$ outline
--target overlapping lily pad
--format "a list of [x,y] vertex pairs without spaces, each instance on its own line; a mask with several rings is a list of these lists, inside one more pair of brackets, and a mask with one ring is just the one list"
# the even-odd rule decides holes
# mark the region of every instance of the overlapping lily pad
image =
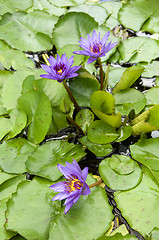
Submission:
[[103,180],[107,186],[114,190],[126,190],[134,188],[141,180],[142,176],[142,172],[140,167],[137,162],[134,161],[128,157],[123,155],[114,155],[110,158],[107,158],[102,161],[99,166],[99,171],[101,176]]

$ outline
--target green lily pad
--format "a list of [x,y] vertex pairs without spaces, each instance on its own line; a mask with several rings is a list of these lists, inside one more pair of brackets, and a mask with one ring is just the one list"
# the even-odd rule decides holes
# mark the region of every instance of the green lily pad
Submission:
[[115,98],[109,92],[99,91],[95,91],[92,95],[90,99],[90,104],[91,108],[96,115],[104,122],[112,126],[113,127],[120,127],[122,122],[121,119],[121,115],[120,113],[114,114],[115,110]]
[[4,141],[0,146],[0,153],[1,151],[0,158],[0,168],[9,173],[16,173],[18,174],[26,172],[25,162],[30,154],[34,151],[35,147],[35,146],[31,144],[25,139],[21,138],[16,138],[18,139],[13,139],[8,141]]
[[14,49],[13,49],[2,40],[0,40],[0,61],[3,67],[7,68],[5,69],[10,69],[11,67],[16,70],[20,69],[24,69],[24,67],[34,68],[34,64],[33,61],[26,57],[25,53],[24,53],[18,50]]
[[[80,37],[86,38],[88,33],[92,33],[95,28],[97,28],[98,25],[96,21],[94,21],[94,19],[85,13],[81,13],[69,12],[71,13],[67,13],[64,17],[59,19],[59,20],[55,26],[55,28],[53,32],[53,41],[57,49],[59,49],[63,47],[68,44],[74,44],[78,46],[79,45],[78,41],[80,40]],[[71,31],[71,35],[70,33]]]
[[100,86],[100,85],[95,77],[87,72],[88,71],[83,70],[81,71],[80,71],[78,76],[70,83],[70,88],[73,94],[76,99],[78,104],[81,106],[85,106],[90,107],[89,101],[91,96],[94,91],[99,90]]
[[[115,68],[110,67],[108,82],[108,86],[111,86],[109,87],[114,88],[117,83],[119,82],[121,77],[123,73],[123,72],[127,69],[123,67]],[[105,71],[107,70],[103,67],[103,68]]]
[[90,141],[87,136],[84,136],[79,139],[80,143],[87,147],[90,151],[94,153],[96,156],[101,157],[105,156],[112,152],[112,148],[111,144],[97,144]]
[[115,128],[111,126],[100,120],[95,120],[97,121],[92,122],[88,128],[87,135],[88,138],[91,142],[99,144],[104,144],[112,142],[118,137],[118,133],[116,132]]
[[15,231],[23,236],[27,239],[33,240],[34,239],[42,240],[44,239],[48,239],[50,223],[51,220],[56,218],[60,204],[59,202],[51,202],[51,191],[49,188],[51,182],[45,179],[39,178],[35,178],[31,181],[24,181],[19,184],[18,188],[17,193],[13,194],[12,199],[8,201],[7,205],[7,209],[6,216],[8,220],[5,226],[7,229]]
[[22,11],[28,10],[27,9],[32,6],[32,0],[26,0],[28,1],[22,0],[3,0],[3,2],[1,2],[0,10],[0,14],[2,15],[7,12],[13,13],[12,12],[23,10]]
[[22,95],[19,99],[18,102],[18,108],[22,110],[27,114],[28,118],[28,123],[29,125],[27,133],[28,140],[34,143],[39,143],[43,141],[49,129],[51,123],[52,111],[51,104],[48,98],[44,93],[36,91],[32,90],[34,91],[27,92]]
[[129,235],[123,236],[122,234],[118,233],[112,236],[103,236],[97,239],[98,240],[136,240],[138,239],[134,236]]
[[159,155],[158,150],[159,138],[152,138],[148,139],[142,139],[140,140],[136,143],[130,146],[131,154],[134,159],[143,164],[148,166],[154,170],[159,171]]
[[144,70],[144,67],[140,66],[134,66],[127,68],[123,73],[123,74],[120,80],[117,84],[113,90],[113,94],[114,94],[122,90],[128,89],[140,76]]
[[114,155],[110,158],[107,158],[102,161],[99,166],[99,172],[101,177],[105,183],[108,187],[114,190],[125,190],[133,188],[139,183],[142,177],[142,172],[140,167],[137,162],[134,161],[130,158],[126,156],[122,155]]
[[[139,31],[141,28],[143,31],[154,32],[159,32],[159,28],[157,22],[158,24],[159,18],[159,11],[156,7],[158,3],[158,1],[156,0],[139,0],[141,1],[136,0],[135,1],[129,2],[122,7],[119,12],[119,19],[122,25],[123,25],[127,28],[137,31]],[[132,19],[136,19],[136,21],[132,21]]]
[[155,76],[159,76],[159,63],[158,61],[154,61],[151,63],[140,63],[140,65],[142,65],[145,69],[143,73],[142,72],[142,77],[144,77],[151,78]]
[[117,131],[119,135],[119,136],[116,140],[116,142],[121,142],[125,140],[129,137],[131,136],[132,132],[132,127],[129,125],[125,126],[123,126]]
[[12,127],[12,125],[10,119],[6,118],[2,116],[0,116],[0,127],[1,125],[0,132],[0,140],[2,140],[10,131]]
[[117,192],[114,193],[116,202],[118,207],[122,213],[123,217],[127,220],[131,227],[132,228],[140,232],[144,237],[147,233],[147,235],[152,231],[154,227],[158,227],[159,225],[159,218],[158,220],[159,208],[158,202],[159,194],[159,190],[158,186],[154,181],[150,171],[146,168],[142,166],[143,175],[142,180],[139,185],[129,191]]
[[[87,196],[83,196],[79,199],[77,203],[72,206],[72,207],[66,215],[61,215],[57,220],[56,224],[53,222],[50,232],[49,240],[51,240],[54,238],[57,240],[62,240],[64,232],[65,234],[65,240],[76,239],[78,235],[79,240],[85,240],[96,239],[102,235],[106,231],[107,231],[113,218],[112,209],[108,202],[105,190],[97,187],[91,190],[91,194]],[[105,221],[102,220],[105,219]]]
[[133,37],[127,39],[122,42],[121,43],[118,48],[121,57],[120,59],[120,63],[125,62],[135,63],[140,62],[150,62],[154,59],[158,58],[159,46],[159,41],[152,39],[144,37]]
[[88,132],[87,131],[87,129],[91,123],[92,121],[93,123],[94,118],[94,114],[88,109],[81,109],[77,114],[75,119],[76,123],[80,126],[84,133]]
[[0,24],[1,38],[14,48],[24,51],[40,51],[48,49],[52,49],[51,33],[54,26],[58,19],[54,16],[52,16],[47,13],[43,11],[35,11],[29,14],[28,14],[24,12],[16,12],[12,14],[7,13],[5,14],[0,22]]
[[59,164],[63,164],[67,161],[71,163],[73,158],[77,161],[78,161],[83,157],[86,155],[80,143],[75,145],[72,143],[64,142],[60,140],[56,140],[58,141],[51,141],[44,144],[38,147],[35,151],[28,159],[26,163],[26,166],[29,173],[34,174],[38,176],[44,177],[50,180],[55,181],[62,176],[62,173],[58,170],[57,166],[58,162]]
[[134,109],[135,113],[135,114],[139,114],[144,108],[146,104],[146,99],[143,94],[139,91],[135,89],[131,88],[128,89],[124,90],[123,90],[119,92],[114,95],[115,101],[115,108],[116,112],[120,112],[122,116],[127,115],[129,114],[132,109]]
[[82,12],[86,13],[95,19],[95,21],[99,23],[100,25],[103,24],[108,16],[108,12],[107,14],[105,7],[104,9],[100,4],[95,3],[93,4],[87,3],[89,4],[82,4],[75,6],[71,7],[68,12]]
[[158,93],[159,95],[159,87],[154,87],[150,89],[145,92],[144,95],[147,101],[147,104],[145,104],[149,106],[149,107],[155,104],[159,104]]

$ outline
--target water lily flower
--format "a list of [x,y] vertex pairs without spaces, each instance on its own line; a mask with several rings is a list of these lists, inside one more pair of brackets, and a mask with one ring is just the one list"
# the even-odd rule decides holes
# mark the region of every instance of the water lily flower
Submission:
[[80,47],[84,49],[84,50],[75,51],[72,53],[83,55],[90,56],[90,57],[87,62],[89,64],[96,60],[100,57],[101,57],[105,56],[107,52],[108,52],[114,47],[117,45],[117,42],[113,43],[109,42],[107,45],[106,43],[108,39],[110,33],[109,30],[101,40],[100,37],[100,32],[98,36],[97,35],[96,31],[94,30],[92,34],[92,38],[88,33],[88,40],[81,37],[79,43],[80,43]]
[[72,67],[74,56],[68,59],[66,56],[65,52],[61,57],[57,54],[57,59],[56,59],[52,56],[48,59],[50,66],[43,64],[41,66],[47,73],[48,74],[44,74],[40,75],[41,77],[51,79],[59,81],[57,82],[62,82],[66,79],[72,78],[78,76],[78,73],[74,73],[82,66],[74,66]]
[[59,169],[66,179],[66,181],[56,183],[50,186],[50,189],[55,190],[53,191],[60,192],[52,199],[53,201],[57,200],[62,201],[60,200],[66,199],[64,205],[66,205],[65,210],[65,215],[68,211],[72,206],[72,205],[78,201],[81,195],[86,195],[90,194],[90,189],[86,182],[85,182],[87,178],[88,172],[88,167],[85,167],[82,171],[80,168],[77,162],[73,159],[73,163],[71,164],[68,162],[66,162],[66,166],[60,165],[62,164],[57,164],[58,169]]

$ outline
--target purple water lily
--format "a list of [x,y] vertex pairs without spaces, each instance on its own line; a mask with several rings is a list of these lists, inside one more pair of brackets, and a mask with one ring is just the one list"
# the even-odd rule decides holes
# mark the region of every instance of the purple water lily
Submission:
[[50,186],[50,189],[52,189],[57,192],[60,192],[52,199],[53,201],[57,200],[62,201],[60,200],[66,199],[64,205],[66,205],[65,210],[65,215],[68,211],[72,206],[72,205],[78,201],[81,195],[86,195],[90,194],[90,189],[88,185],[87,185],[85,181],[86,181],[88,173],[88,167],[85,167],[82,171],[80,168],[77,162],[73,159],[73,163],[71,164],[68,162],[66,162],[66,166],[65,166],[58,164],[57,165],[58,168],[65,177],[67,181],[59,182],[54,184]]
[[40,75],[41,77],[51,79],[59,81],[57,82],[62,82],[66,79],[72,78],[78,76],[78,73],[74,73],[82,66],[74,66],[72,67],[74,56],[68,59],[66,56],[65,52],[60,59],[60,57],[57,53],[57,59],[56,59],[52,56],[50,56],[50,59],[48,59],[50,66],[42,64],[41,66],[47,73],[48,74],[44,74]]
[[84,49],[84,50],[75,51],[72,53],[83,55],[90,56],[90,57],[87,62],[89,64],[96,60],[100,57],[101,57],[105,56],[107,52],[108,52],[114,47],[117,45],[117,42],[113,43],[109,42],[107,45],[106,43],[108,39],[110,32],[107,32],[103,38],[101,40],[100,37],[100,32],[98,36],[97,35],[95,29],[92,34],[92,38],[88,33],[88,40],[83,38],[80,38],[81,41],[79,41],[80,45],[80,47]]

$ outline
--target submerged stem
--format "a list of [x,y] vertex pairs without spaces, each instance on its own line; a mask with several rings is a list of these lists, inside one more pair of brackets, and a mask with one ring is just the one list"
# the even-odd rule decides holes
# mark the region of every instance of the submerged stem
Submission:
[[100,89],[102,92],[103,88],[103,72],[101,60],[102,59],[98,58],[98,61],[100,69],[100,80],[101,84]]
[[71,91],[68,86],[67,87],[66,81],[64,81],[62,82],[66,90],[69,95],[72,102],[73,102],[75,107],[78,113],[80,110],[80,108],[75,99]]
[[96,182],[90,185],[89,184],[89,188],[91,188],[98,185],[102,183],[104,181],[101,179]]

